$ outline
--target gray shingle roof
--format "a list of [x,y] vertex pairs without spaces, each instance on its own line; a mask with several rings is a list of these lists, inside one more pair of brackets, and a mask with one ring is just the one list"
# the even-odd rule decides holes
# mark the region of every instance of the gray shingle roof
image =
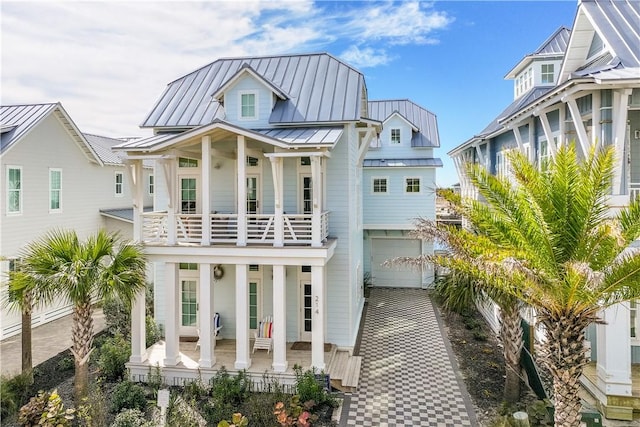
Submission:
[[412,135],[412,147],[439,147],[440,145],[436,115],[409,100],[382,100],[378,101],[368,101],[368,108],[369,118],[378,121],[383,122],[395,113],[397,113],[411,123],[418,131]]
[[277,99],[269,120],[273,124],[284,124],[355,121],[361,118],[361,97],[365,87],[364,76],[355,69],[326,53],[313,54],[220,59],[170,83],[142,124],[142,127],[192,127],[209,124],[214,120],[224,118],[224,109],[218,101],[211,96],[240,71],[249,67],[285,95],[287,99]]
[[0,106],[0,123],[2,127],[2,132],[0,135],[0,153],[4,153],[13,143],[17,141],[60,104],[55,103],[49,103],[45,104],[18,105]]
[[379,168],[382,167],[442,167],[443,165],[441,158],[411,158],[407,159],[363,159],[363,167]]

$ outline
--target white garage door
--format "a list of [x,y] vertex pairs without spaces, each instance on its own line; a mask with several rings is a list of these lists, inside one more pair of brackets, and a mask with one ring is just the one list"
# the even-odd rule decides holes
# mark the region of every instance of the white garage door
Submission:
[[381,264],[390,259],[401,256],[418,257],[421,252],[421,241],[413,239],[390,239],[374,238],[372,241],[372,273],[374,286],[402,287],[421,288],[421,270],[404,267],[383,267]]

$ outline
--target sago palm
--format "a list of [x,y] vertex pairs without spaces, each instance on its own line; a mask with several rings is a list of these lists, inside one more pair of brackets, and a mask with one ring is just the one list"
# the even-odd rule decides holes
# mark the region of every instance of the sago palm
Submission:
[[530,163],[520,152],[510,155],[514,181],[492,175],[478,165],[468,165],[466,173],[485,201],[461,200],[458,207],[473,227],[459,230],[440,225],[428,220],[418,220],[417,235],[423,238],[435,238],[445,243],[451,250],[451,256],[428,256],[412,261],[417,263],[431,262],[474,277],[484,286],[512,296],[534,309],[546,332],[542,358],[552,377],[555,408],[555,426],[560,427],[579,427],[580,420],[579,380],[587,360],[584,349],[584,330],[590,324],[601,320],[600,313],[603,308],[640,297],[640,253],[629,248],[630,244],[640,237],[640,201],[636,200],[616,214],[611,214],[608,203],[614,165],[613,150],[609,147],[597,152],[593,150],[581,159],[576,152],[574,144],[559,149],[554,159],[542,168]]
[[31,291],[41,300],[50,302],[57,298],[71,302],[73,306],[72,344],[71,351],[75,360],[75,376],[74,389],[77,402],[86,394],[88,379],[88,359],[92,350],[93,334],[93,312],[95,303],[115,295],[123,301],[132,301],[145,286],[145,261],[142,250],[139,245],[120,240],[118,235],[100,231],[81,242],[74,231],[55,230],[28,245],[21,254],[20,268],[13,276],[9,286],[15,290],[26,289]]

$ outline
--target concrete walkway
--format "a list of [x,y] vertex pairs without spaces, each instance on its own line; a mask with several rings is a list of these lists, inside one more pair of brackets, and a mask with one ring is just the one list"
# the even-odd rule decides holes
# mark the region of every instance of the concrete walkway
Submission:
[[373,288],[365,314],[359,355],[363,356],[359,390],[346,399],[341,426],[419,426],[456,427],[477,425],[475,413],[468,394],[458,371],[457,364],[439,318],[425,290]]
[[[72,343],[72,337],[71,333],[72,325],[72,314],[37,327],[32,330],[32,354],[34,367],[71,347]],[[2,376],[11,377],[21,372],[21,334],[19,334],[5,339],[0,342],[0,372]],[[106,325],[102,309],[97,309],[94,313],[94,332],[96,334],[104,329]]]

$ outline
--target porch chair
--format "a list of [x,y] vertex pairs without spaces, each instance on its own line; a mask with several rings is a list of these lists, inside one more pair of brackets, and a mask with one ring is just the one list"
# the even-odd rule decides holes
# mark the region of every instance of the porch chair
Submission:
[[262,349],[267,350],[269,354],[272,346],[273,321],[272,316],[266,316],[263,321],[259,322],[257,330],[255,333],[255,339],[253,347],[252,353],[255,353],[256,349]]
[[[222,328],[219,312],[216,312],[213,319],[214,335],[216,340],[221,340],[220,331]],[[200,332],[199,328],[195,330],[197,330],[198,338],[195,348],[196,351],[200,346]]]

